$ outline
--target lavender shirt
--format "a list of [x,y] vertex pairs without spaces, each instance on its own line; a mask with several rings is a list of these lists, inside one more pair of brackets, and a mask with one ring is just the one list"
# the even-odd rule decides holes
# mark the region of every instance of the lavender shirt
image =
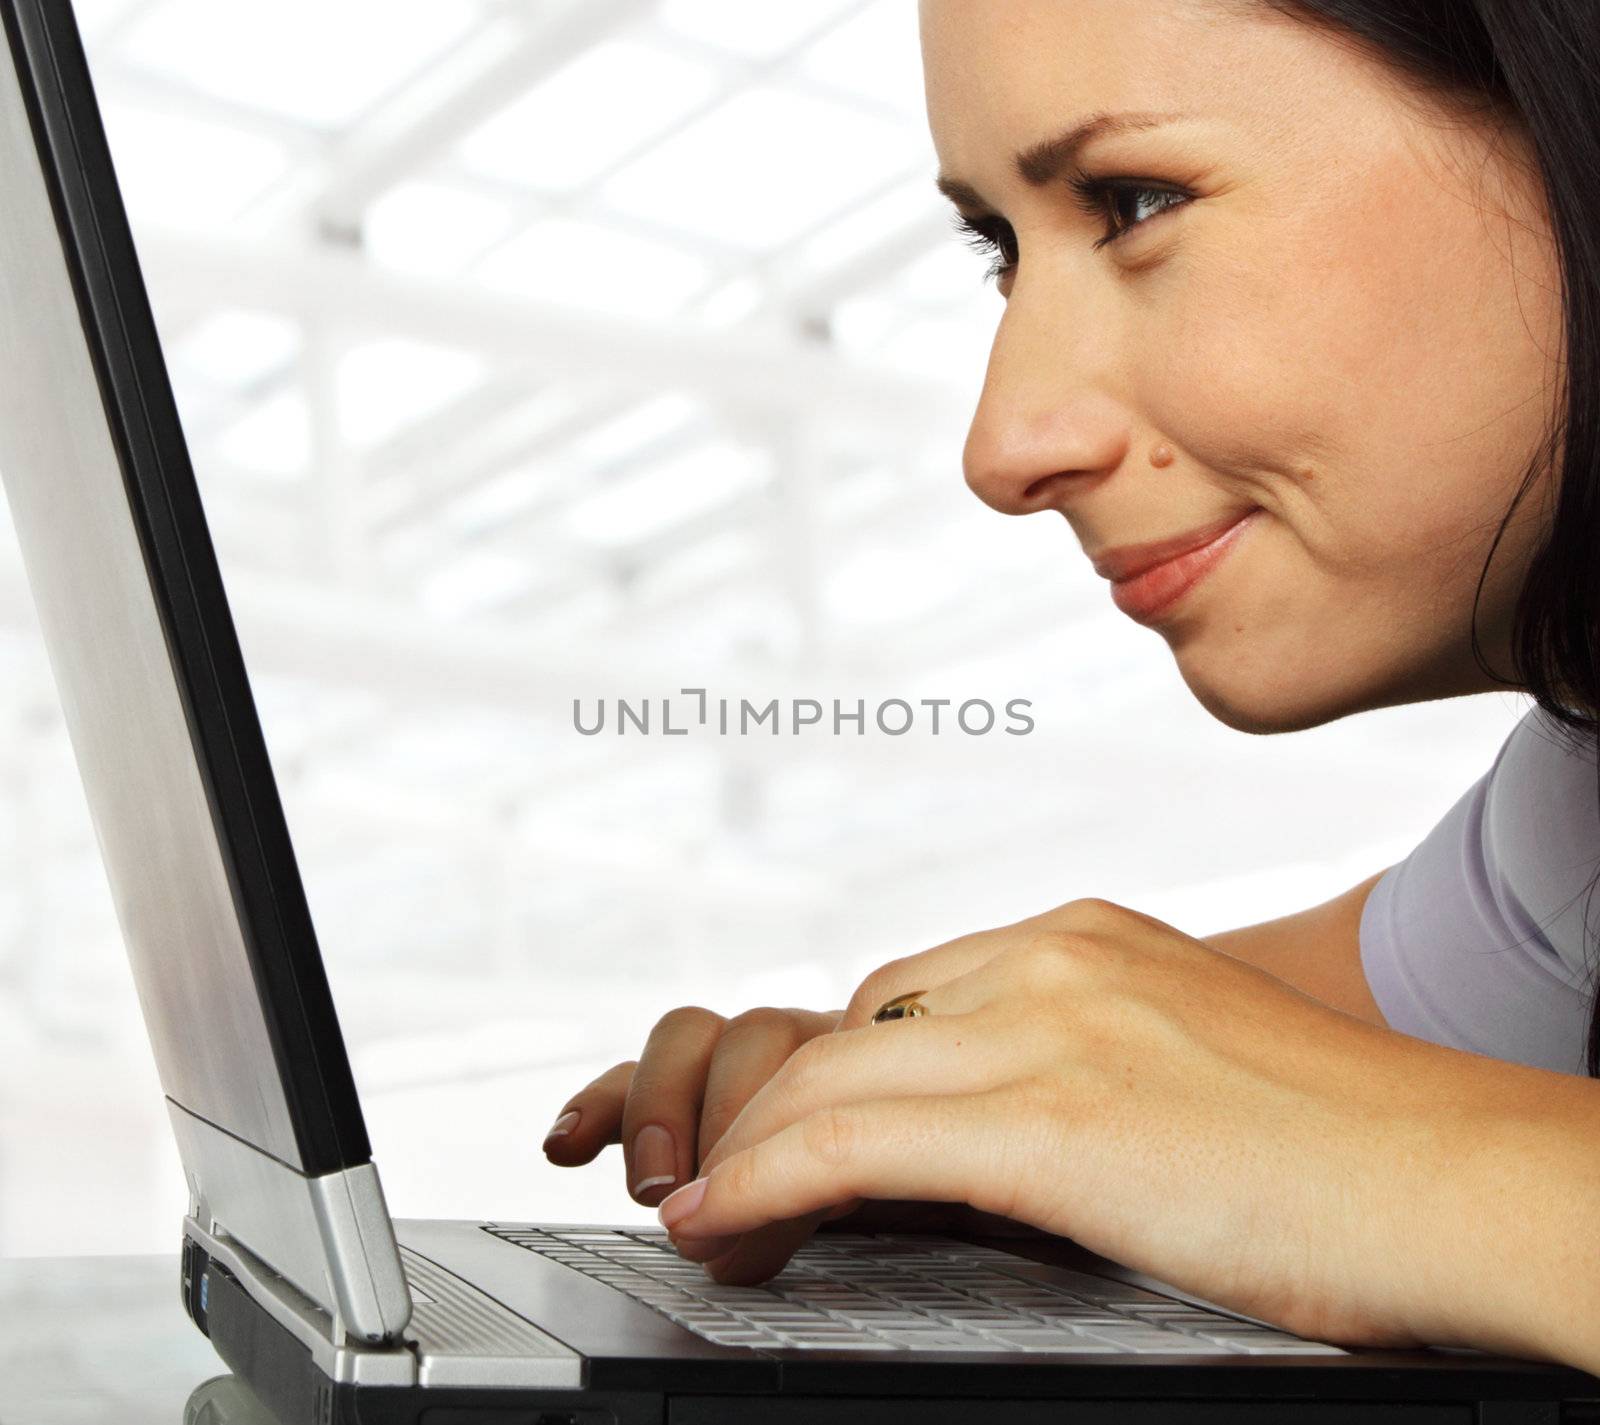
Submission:
[[[1577,757],[1561,744],[1561,729],[1535,704],[1514,727],[1486,773],[1468,789],[1413,851],[1378,879],[1365,905],[1360,926],[1360,956],[1371,991],[1389,1027],[1433,1042],[1547,1069],[1581,1075],[1593,984],[1590,967],[1600,954],[1586,945],[1584,919],[1587,884],[1600,864],[1600,791],[1592,743]],[[1600,892],[1596,888],[1589,924],[1600,930]]]

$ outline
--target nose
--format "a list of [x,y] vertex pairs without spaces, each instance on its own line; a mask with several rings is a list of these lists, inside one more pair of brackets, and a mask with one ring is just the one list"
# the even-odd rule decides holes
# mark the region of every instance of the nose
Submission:
[[996,333],[982,391],[963,451],[965,482],[982,501],[1005,514],[1027,514],[1046,509],[1064,510],[1079,493],[1123,462],[1133,436],[1127,410],[1106,391],[1093,355],[1094,341],[1067,331],[1065,322],[1024,323],[1014,297]]

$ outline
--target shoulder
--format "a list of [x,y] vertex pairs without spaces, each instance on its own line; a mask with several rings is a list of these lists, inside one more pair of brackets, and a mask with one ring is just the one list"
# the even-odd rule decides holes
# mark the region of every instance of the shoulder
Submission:
[[1484,786],[1483,853],[1503,894],[1515,903],[1507,908],[1530,922],[1575,984],[1589,971],[1585,913],[1589,884],[1600,870],[1600,775],[1594,738],[1574,741],[1574,735],[1535,704],[1517,723],[1497,756]]
[[[1535,705],[1513,726],[1489,767],[1466,789],[1410,854],[1381,874],[1365,900],[1359,930],[1361,961],[1372,995],[1389,1027],[1443,1044],[1563,1072],[1582,1073],[1593,982],[1591,941],[1584,928],[1590,885],[1600,867],[1600,780],[1593,741],[1571,745],[1562,726]],[[1599,889],[1588,925],[1600,925]]]

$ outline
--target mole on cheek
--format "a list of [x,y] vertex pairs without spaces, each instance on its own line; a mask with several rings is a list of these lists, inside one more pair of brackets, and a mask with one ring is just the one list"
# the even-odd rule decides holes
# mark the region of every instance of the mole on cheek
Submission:
[[1150,453],[1150,460],[1153,465],[1159,468],[1170,465],[1175,457],[1169,446],[1163,443],[1154,447]]
[[1303,479],[1308,481],[1314,479],[1314,468],[1307,466],[1300,472]]

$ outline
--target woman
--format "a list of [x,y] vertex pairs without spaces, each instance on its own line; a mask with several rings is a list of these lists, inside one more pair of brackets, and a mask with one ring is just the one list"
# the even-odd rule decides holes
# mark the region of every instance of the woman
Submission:
[[[1600,854],[1593,744],[1600,693],[1596,638],[1600,276],[1599,6],[1570,0],[922,0],[922,45],[940,185],[992,263],[1006,305],[964,456],[968,484],[1000,511],[1061,513],[1125,611],[1165,637],[1194,696],[1227,726],[1259,734],[1303,729],[1367,709],[1515,686],[1537,701],[1488,775],[1405,863],[1302,915],[1201,940],[1134,909],[1090,898],[909,956],[872,974],[843,1012],[758,1010],[730,1021],[690,1008],[664,1017],[642,1052],[571,1098],[545,1146],[552,1162],[577,1165],[620,1139],[636,1200],[659,1208],[680,1250],[731,1283],[770,1276],[818,1223],[872,1199],[878,1215],[949,1203],[1060,1235],[1229,1307],[1338,1344],[1463,1345],[1600,1369],[1600,1047],[1580,985],[1582,917],[1553,939],[1517,904],[1582,890]],[[925,1014],[879,1025],[873,1012],[906,994]],[[1487,1043],[1500,1020],[1519,1026],[1516,1041]]]

